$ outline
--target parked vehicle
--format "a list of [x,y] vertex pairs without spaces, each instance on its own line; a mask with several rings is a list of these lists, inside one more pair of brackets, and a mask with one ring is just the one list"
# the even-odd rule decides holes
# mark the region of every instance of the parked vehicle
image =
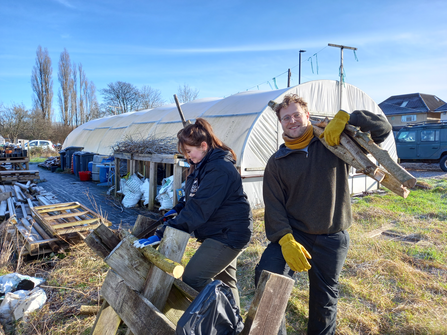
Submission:
[[42,147],[43,149],[47,149],[55,151],[55,147],[53,143],[51,141],[47,140],[34,140],[30,141],[24,145],[25,149],[31,149],[34,147]]
[[416,162],[439,163],[442,170],[447,172],[447,123],[430,123],[410,125],[400,129],[396,137],[396,146],[398,156],[401,162]]

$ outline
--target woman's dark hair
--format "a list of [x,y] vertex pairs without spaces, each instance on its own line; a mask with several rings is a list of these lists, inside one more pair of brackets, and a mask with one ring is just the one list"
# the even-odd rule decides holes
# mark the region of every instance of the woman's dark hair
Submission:
[[177,134],[178,140],[178,151],[186,156],[184,147],[185,145],[197,147],[201,147],[200,146],[202,142],[206,142],[209,148],[219,148],[225,151],[229,151],[232,155],[234,160],[236,160],[236,155],[232,149],[227,146],[215,135],[212,127],[209,122],[202,118],[197,118],[195,123],[191,124],[180,130]]

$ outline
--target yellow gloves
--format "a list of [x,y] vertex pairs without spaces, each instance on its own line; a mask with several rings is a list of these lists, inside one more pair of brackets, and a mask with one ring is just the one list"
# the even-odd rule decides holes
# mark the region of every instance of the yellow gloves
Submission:
[[346,111],[340,110],[334,117],[326,126],[324,132],[320,136],[320,138],[324,137],[328,145],[332,146],[340,144],[340,136],[349,120],[350,116]]
[[311,266],[307,260],[307,259],[311,259],[311,256],[305,248],[300,244],[296,242],[292,234],[288,233],[282,237],[279,241],[284,259],[285,259],[291,270],[300,272],[310,270]]

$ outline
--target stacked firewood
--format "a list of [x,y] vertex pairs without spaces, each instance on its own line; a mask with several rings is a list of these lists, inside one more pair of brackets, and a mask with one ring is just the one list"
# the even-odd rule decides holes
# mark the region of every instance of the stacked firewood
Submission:
[[128,137],[121,141],[116,143],[112,148],[115,152],[123,152],[133,154],[173,154],[178,153],[177,148],[177,139],[174,137],[161,137],[155,138],[154,136],[150,136],[144,139],[135,139],[131,137]]

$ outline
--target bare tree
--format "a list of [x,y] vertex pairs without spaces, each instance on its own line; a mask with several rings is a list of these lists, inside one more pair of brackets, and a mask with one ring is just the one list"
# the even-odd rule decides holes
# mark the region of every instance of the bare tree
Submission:
[[182,86],[179,85],[177,93],[177,97],[178,97],[180,103],[184,103],[195,100],[198,96],[199,94],[199,90],[191,88],[189,85],[185,84]]
[[65,48],[64,49],[60,56],[58,72],[58,78],[60,85],[58,93],[58,99],[62,121],[65,126],[71,125],[70,112],[69,110],[71,101],[70,96],[70,90],[71,66],[70,58],[69,54]]
[[117,114],[126,113],[138,109],[139,105],[140,94],[138,89],[134,85],[125,82],[117,81],[117,82],[107,84],[108,88],[100,90],[106,105],[111,109],[109,109],[113,114]]
[[52,137],[53,131],[51,120],[42,118],[40,114],[40,109],[33,109],[29,115],[29,121],[27,124],[26,132],[28,136],[26,137],[33,139],[49,139]]
[[164,99],[162,99],[160,90],[152,88],[153,87],[147,86],[143,86],[140,90],[140,109],[150,109],[154,108],[159,107],[165,104],[165,103]]
[[96,96],[96,88],[93,82],[91,82],[87,81],[85,87],[85,91],[84,98],[85,96],[86,119],[85,121],[87,122],[93,119],[99,118],[100,117],[100,113],[99,106]]
[[1,133],[3,137],[8,138],[16,144],[19,137],[19,135],[24,134],[26,130],[27,120],[29,116],[29,111],[25,108],[24,104],[15,104],[13,103],[11,107],[0,106],[0,123]]
[[86,82],[87,81],[86,76],[81,63],[80,62],[78,66],[79,82],[79,97],[78,102],[79,120],[79,124],[83,124],[85,121],[85,103],[84,98],[85,94]]
[[52,85],[53,87],[51,61],[47,49],[42,50],[42,48],[39,44],[36,54],[36,62],[32,72],[31,81],[34,94],[33,98],[34,108],[38,109],[44,119],[51,120],[52,104],[53,92]]
[[78,118],[78,114],[77,93],[77,67],[75,62],[73,62],[70,83],[70,98],[71,96],[70,112],[71,124],[76,126],[77,128],[79,122]]

